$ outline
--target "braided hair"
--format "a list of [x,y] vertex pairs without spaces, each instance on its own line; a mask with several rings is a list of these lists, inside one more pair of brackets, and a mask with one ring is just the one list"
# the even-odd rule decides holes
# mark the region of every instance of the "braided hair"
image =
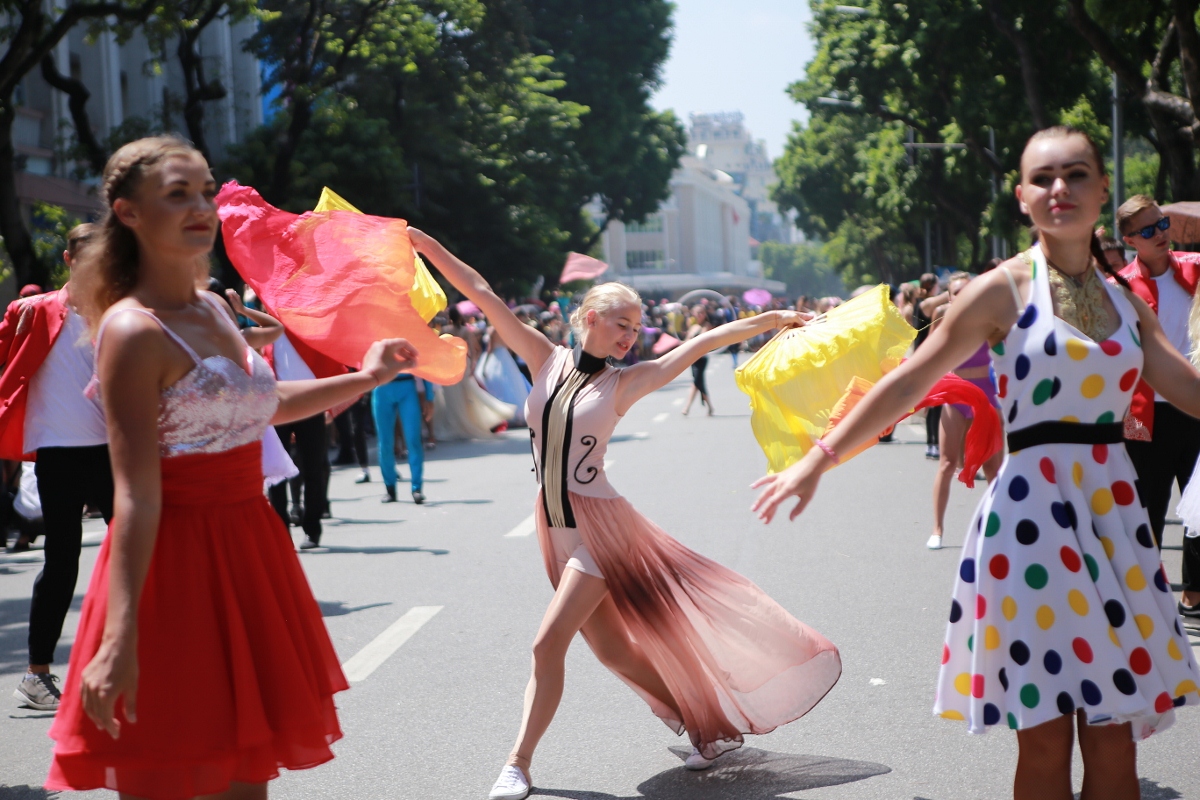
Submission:
[[72,278],[72,298],[94,332],[105,310],[132,292],[139,278],[139,247],[133,231],[122,223],[112,209],[116,199],[133,197],[147,174],[152,168],[169,158],[178,156],[193,157],[201,154],[188,142],[175,134],[144,138],[124,145],[109,158],[103,173],[100,193],[106,209],[88,246],[81,251]]
[[[1026,149],[1035,142],[1044,139],[1078,136],[1084,139],[1088,146],[1093,161],[1100,175],[1107,175],[1103,153],[1094,140],[1084,131],[1070,125],[1056,125],[1035,132],[1026,143]],[[1101,270],[1118,284],[1128,290],[1132,290],[1127,280],[1117,273],[1108,262],[1104,255],[1102,244],[1098,235],[1093,233],[1090,244],[1091,253]]]

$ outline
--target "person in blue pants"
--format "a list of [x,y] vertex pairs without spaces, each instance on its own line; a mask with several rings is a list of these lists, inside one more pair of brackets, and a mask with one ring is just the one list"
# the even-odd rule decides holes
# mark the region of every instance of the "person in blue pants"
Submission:
[[395,425],[398,415],[408,447],[408,462],[411,473],[412,499],[417,504],[424,503],[423,480],[424,450],[421,437],[422,418],[432,413],[434,395],[432,384],[423,380],[422,392],[418,391],[417,380],[410,374],[400,374],[393,380],[374,389],[372,393],[372,411],[378,438],[379,464],[386,492],[383,503],[396,502]]

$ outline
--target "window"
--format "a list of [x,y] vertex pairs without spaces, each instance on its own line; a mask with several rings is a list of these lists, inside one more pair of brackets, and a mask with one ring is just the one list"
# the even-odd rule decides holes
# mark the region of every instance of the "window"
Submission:
[[630,270],[663,270],[665,267],[663,250],[633,250],[626,253],[626,264]]
[[626,223],[626,232],[631,233],[657,233],[663,231],[663,223],[662,216],[657,214],[647,217],[642,223],[634,222]]

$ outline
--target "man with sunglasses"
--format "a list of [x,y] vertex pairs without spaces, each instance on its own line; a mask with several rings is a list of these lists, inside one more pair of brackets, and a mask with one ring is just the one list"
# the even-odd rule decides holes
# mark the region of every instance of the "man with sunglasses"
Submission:
[[[1188,320],[1200,273],[1200,253],[1173,253],[1169,239],[1170,218],[1164,215],[1155,201],[1146,195],[1135,195],[1118,208],[1117,224],[1124,243],[1138,253],[1134,261],[1120,272],[1139,296],[1155,311],[1170,342],[1186,357],[1194,350],[1188,334]],[[1138,474],[1142,498],[1147,507],[1155,539],[1160,545],[1173,483],[1184,489],[1200,452],[1200,421],[1186,415],[1156,395],[1143,380],[1137,387],[1126,422],[1127,450]],[[1184,592],[1179,608],[1180,614],[1200,618],[1200,538],[1185,535],[1183,563]]]

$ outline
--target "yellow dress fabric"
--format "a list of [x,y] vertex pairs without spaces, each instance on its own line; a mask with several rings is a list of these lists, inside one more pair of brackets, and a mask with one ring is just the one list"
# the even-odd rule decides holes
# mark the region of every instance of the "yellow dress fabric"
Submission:
[[779,472],[802,457],[828,426],[832,412],[856,378],[873,383],[901,362],[917,332],[907,323],[891,301],[887,285],[881,285],[837,307],[804,328],[781,332],[735,372],[736,383],[750,397],[752,430],[768,459],[769,472]]
[[[440,286],[430,273],[421,258],[414,253],[414,262],[415,276],[412,289],[409,296],[414,308],[424,321],[429,322],[436,314],[447,306],[448,300]],[[314,211],[319,212],[335,210],[342,210],[357,213],[364,213],[329,188],[325,186]]]

